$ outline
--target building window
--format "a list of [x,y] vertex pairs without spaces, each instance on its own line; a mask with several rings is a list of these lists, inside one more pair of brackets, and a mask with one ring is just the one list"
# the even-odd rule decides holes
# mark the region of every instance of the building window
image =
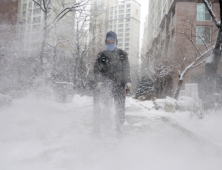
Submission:
[[[36,0],[40,5],[41,5],[41,0]],[[34,3],[35,8],[37,6],[39,5],[36,3]]]
[[204,3],[198,3],[197,6],[197,21],[211,21],[211,17],[209,12],[207,8]]
[[111,21],[113,18],[113,16],[110,16]]
[[197,32],[200,36],[202,38],[199,38],[198,34],[197,36],[196,43],[198,44],[202,44],[206,43],[207,44],[211,44],[211,27],[209,26],[198,26],[197,28]]
[[125,10],[120,10],[119,12],[120,14],[125,12],[123,11]]
[[111,10],[110,15],[113,15],[113,11],[112,12]]
[[125,46],[129,46],[129,43],[125,43]]
[[113,7],[111,7],[111,11],[113,11]]
[[172,26],[174,26],[175,22],[175,9],[174,7],[172,14]]
[[126,38],[125,41],[129,41],[129,38]]
[[130,23],[128,23],[127,22],[126,27],[130,27]]
[[116,14],[115,19],[117,19],[117,15]]
[[33,29],[40,29],[40,25],[33,25]]
[[110,26],[109,29],[112,30],[112,26]]
[[124,15],[119,15],[119,18],[124,18]]
[[118,46],[122,46],[124,44],[120,43],[119,42]]
[[28,18],[28,22],[30,25],[31,21],[31,18]]
[[31,17],[32,13],[32,10],[29,10],[28,12],[28,16]]
[[27,17],[26,16],[26,11],[24,11],[23,14],[23,18]]
[[131,11],[130,9],[127,9],[127,13]]
[[33,23],[40,23],[41,19],[40,15],[39,17],[34,17],[33,19]]
[[121,28],[123,27],[123,24],[119,24],[118,27]]
[[32,8],[32,2],[29,2],[29,8]]
[[124,7],[124,5],[120,5],[119,8],[119,9],[123,9]]
[[118,34],[118,37],[123,37],[123,36],[122,32],[121,34]]
[[119,38],[118,41],[119,42],[123,42],[123,38]]
[[126,33],[125,36],[127,37],[131,34],[128,33]]
[[129,18],[130,16],[130,14],[126,14],[126,17]]
[[127,8],[130,8],[131,6],[131,4],[127,4]]
[[130,19],[126,19],[126,22],[130,22]]
[[129,48],[125,48],[125,51],[129,51]]
[[34,16],[36,14],[40,14],[41,13],[41,9],[40,8],[36,8],[35,10],[34,8]]
[[126,28],[126,32],[129,32],[130,30],[130,28]]
[[121,19],[120,18],[119,23],[123,23],[124,21],[125,20]]
[[27,3],[23,4],[23,10],[26,10],[26,4]]
[[123,32],[123,29],[118,29],[118,32]]

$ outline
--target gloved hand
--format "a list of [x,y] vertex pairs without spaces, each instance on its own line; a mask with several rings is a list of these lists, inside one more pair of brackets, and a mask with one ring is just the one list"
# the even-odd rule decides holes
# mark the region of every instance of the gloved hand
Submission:
[[103,83],[102,82],[98,82],[96,88],[98,90],[100,90],[102,87]]
[[132,89],[131,83],[127,83],[125,86],[125,89],[127,95]]

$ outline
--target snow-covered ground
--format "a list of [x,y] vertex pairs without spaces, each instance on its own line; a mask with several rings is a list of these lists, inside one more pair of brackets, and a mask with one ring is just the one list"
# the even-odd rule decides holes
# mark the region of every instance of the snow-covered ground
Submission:
[[222,112],[205,114],[203,119],[200,119],[196,116],[191,117],[189,112],[185,112],[167,113],[163,111],[154,109],[152,102],[148,101],[141,102],[130,98],[127,99],[126,110],[126,117],[128,124],[123,127],[124,135],[121,139],[116,139],[114,134],[114,128],[106,135],[96,136],[92,134],[93,127],[92,124],[93,115],[92,98],[86,97],[75,96],[72,104],[60,104],[45,100],[29,98],[14,100],[12,106],[5,106],[0,109],[0,170],[87,170],[191,170],[222,170]]

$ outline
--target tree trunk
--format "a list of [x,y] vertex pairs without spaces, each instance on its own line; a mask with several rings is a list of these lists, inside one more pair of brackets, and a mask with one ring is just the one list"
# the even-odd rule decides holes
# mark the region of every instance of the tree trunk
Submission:
[[178,83],[178,85],[175,93],[174,98],[175,99],[177,100],[180,92],[181,86],[182,88],[183,80],[181,78]]
[[[213,96],[216,83],[217,72],[218,66],[221,58],[221,54],[222,36],[222,28],[220,28],[219,31],[217,38],[216,44],[209,59],[206,61],[205,70],[205,90],[204,99],[212,99]],[[206,103],[208,103],[207,100]]]
[[46,45],[47,33],[47,13],[45,13],[44,16],[44,24],[43,37],[40,53],[40,72],[42,73],[44,70],[44,66],[43,68],[44,62],[43,64],[44,57],[44,53]]

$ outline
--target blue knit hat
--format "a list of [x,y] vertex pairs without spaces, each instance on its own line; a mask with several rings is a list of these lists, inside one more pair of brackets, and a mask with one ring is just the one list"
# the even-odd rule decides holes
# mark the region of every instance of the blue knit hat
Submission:
[[111,31],[107,33],[106,36],[106,41],[109,40],[117,41],[117,34],[115,32]]

